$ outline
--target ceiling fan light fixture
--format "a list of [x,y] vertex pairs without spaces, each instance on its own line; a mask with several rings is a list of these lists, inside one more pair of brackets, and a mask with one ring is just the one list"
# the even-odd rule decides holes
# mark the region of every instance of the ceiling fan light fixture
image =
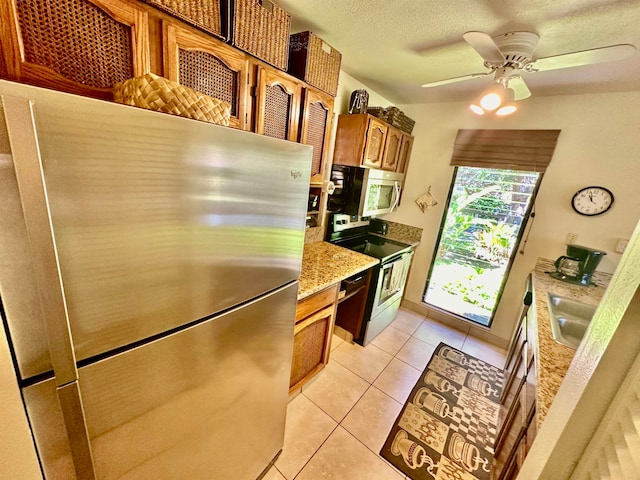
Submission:
[[474,113],[477,115],[483,115],[485,114],[485,110],[477,104],[473,103],[469,105],[469,109]]
[[498,116],[506,116],[511,114],[515,112],[518,108],[515,102],[508,102],[504,104],[494,113]]
[[480,101],[480,105],[484,110],[488,111],[492,111],[496,109],[503,103],[504,99],[504,93],[505,89],[502,84],[496,84],[491,87],[485,90],[481,95]]
[[504,116],[509,115],[515,112],[518,108],[515,102],[515,91],[511,88],[504,88],[503,102],[496,111],[495,114],[499,116]]

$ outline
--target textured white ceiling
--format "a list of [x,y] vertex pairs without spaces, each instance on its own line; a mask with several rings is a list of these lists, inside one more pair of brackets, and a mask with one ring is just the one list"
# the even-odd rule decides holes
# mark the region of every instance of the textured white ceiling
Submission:
[[[534,56],[538,58],[622,43],[630,43],[640,48],[640,0],[275,0],[292,15],[292,32],[311,30],[342,53],[342,70],[397,104],[423,103],[472,99],[492,82],[492,76],[429,89],[419,87],[423,83],[485,71],[482,58],[462,39],[463,33],[473,30],[483,31],[493,36],[512,31],[533,31],[541,37]],[[637,50],[628,60],[545,72],[523,74],[533,96],[640,90],[640,50]]]

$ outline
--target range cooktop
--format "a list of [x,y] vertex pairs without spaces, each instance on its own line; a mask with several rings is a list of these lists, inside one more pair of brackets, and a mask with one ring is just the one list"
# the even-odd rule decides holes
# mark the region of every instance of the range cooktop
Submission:
[[382,260],[383,261],[398,254],[411,250],[411,245],[384,238],[380,236],[366,233],[365,234],[334,240],[332,243]]
[[334,244],[352,250],[380,259],[384,263],[385,260],[397,255],[411,250],[411,245],[385,238],[384,236],[372,234],[368,232],[368,221],[355,221],[347,215],[335,214],[333,219],[333,233],[331,233],[329,241]]

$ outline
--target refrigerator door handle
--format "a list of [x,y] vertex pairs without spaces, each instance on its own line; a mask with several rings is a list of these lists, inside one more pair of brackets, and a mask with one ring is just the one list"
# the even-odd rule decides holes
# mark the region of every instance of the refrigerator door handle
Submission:
[[63,289],[45,185],[36,128],[31,103],[28,99],[4,96],[2,97],[16,178],[18,184],[29,241],[29,248],[34,259],[33,264],[43,322],[44,324],[57,386],[62,386],[77,380],[78,376],[74,351]]
[[96,477],[88,431],[86,425],[83,406],[78,382],[75,381],[69,384],[57,387],[57,393],[64,421],[72,457],[76,474],[78,480],[96,480]]
[[33,265],[40,303],[40,307],[48,344],[57,388],[75,468],[79,479],[95,479],[90,442],[80,394],[75,356],[51,218],[31,100],[3,95],[2,100],[13,161],[31,252],[34,258]]

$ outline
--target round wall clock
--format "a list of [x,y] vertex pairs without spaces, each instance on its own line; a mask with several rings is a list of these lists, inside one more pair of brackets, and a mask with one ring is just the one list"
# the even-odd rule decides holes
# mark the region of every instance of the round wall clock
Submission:
[[575,193],[572,199],[572,207],[579,214],[587,216],[593,216],[603,214],[611,208],[614,202],[614,196],[612,192],[606,188],[599,186],[590,186],[581,189]]

